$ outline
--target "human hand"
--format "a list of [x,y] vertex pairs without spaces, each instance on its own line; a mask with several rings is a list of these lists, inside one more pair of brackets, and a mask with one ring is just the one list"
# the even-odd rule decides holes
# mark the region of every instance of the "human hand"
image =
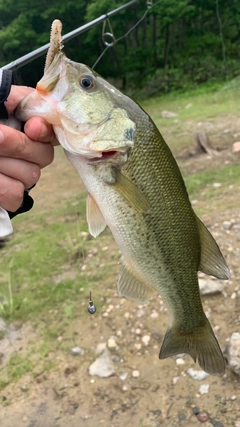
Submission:
[[[35,117],[26,122],[24,129],[25,134],[8,126],[0,125],[0,206],[5,209],[12,212],[16,211],[22,205],[24,190],[30,188],[39,180],[42,168],[50,164],[53,159],[53,145],[56,145],[56,140],[51,126],[43,118]],[[12,114],[21,99],[34,89],[22,86],[12,86],[8,99],[5,104],[9,115]]]

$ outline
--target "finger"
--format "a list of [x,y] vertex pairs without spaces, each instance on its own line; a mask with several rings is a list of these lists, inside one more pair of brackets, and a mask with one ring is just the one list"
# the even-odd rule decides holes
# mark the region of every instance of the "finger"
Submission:
[[11,115],[21,100],[31,92],[34,90],[33,88],[25,86],[20,86],[12,85],[11,88],[9,96],[6,102],[5,101],[5,105],[8,111],[8,114]]
[[42,118],[38,117],[34,117],[34,118],[28,120],[25,125],[24,130],[27,136],[31,139],[35,141],[46,142],[51,142],[52,145],[59,145],[58,141],[57,141],[52,127],[53,126],[48,123]]
[[12,178],[6,176],[0,173],[0,206],[5,209],[9,211],[14,212],[22,205],[23,199],[24,189],[24,185],[23,183]]
[[10,127],[6,126],[0,125],[0,150],[1,156],[6,157],[11,157],[25,160],[30,162],[35,163],[41,168],[45,167],[51,163],[53,159],[53,146],[49,143],[44,143],[33,141],[27,137],[27,135]]
[[15,159],[6,157],[0,157],[0,173],[12,178],[23,183],[25,188],[28,189],[32,187],[39,180],[41,172],[39,167],[37,164],[28,162],[24,160]]

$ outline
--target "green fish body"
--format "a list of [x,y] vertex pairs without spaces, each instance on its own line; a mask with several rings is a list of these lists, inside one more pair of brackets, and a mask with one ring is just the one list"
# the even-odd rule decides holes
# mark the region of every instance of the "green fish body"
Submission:
[[214,239],[193,211],[180,171],[170,150],[152,120],[140,106],[116,89],[85,65],[76,63],[66,58],[61,51],[56,56],[38,84],[36,90],[22,101],[16,112],[18,118],[25,120],[37,115],[43,117],[53,125],[56,135],[68,158],[78,172],[88,191],[87,206],[87,219],[90,233],[95,237],[108,225],[122,254],[122,263],[118,283],[119,293],[137,301],[146,302],[155,294],[159,293],[168,309],[170,316],[170,323],[160,351],[160,359],[182,353],[188,353],[209,374],[223,374],[226,365],[218,343],[203,310],[200,295],[197,274],[198,270],[226,280],[229,276],[229,271],[222,255]]

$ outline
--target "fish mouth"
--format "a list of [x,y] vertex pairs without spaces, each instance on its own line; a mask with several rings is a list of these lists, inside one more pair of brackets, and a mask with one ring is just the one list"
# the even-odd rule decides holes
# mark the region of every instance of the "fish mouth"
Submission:
[[117,150],[111,150],[107,151],[103,151],[99,153],[102,156],[90,158],[89,161],[92,162],[97,162],[107,160],[114,158],[117,153],[119,153],[119,151]]

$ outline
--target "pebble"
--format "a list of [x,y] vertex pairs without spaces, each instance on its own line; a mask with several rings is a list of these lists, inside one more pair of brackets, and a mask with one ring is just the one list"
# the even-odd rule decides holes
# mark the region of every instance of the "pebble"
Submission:
[[102,353],[89,367],[89,375],[93,376],[97,376],[102,378],[106,378],[111,376],[115,374],[115,371],[113,362],[110,354],[106,347],[105,349]]
[[159,315],[158,314],[156,311],[153,311],[150,316],[150,318],[158,318]]
[[182,358],[177,358],[176,360],[176,364],[179,365],[184,365],[185,363],[184,359]]
[[128,373],[125,373],[121,374],[119,378],[121,378],[119,379],[123,381],[127,379],[128,375]]
[[70,354],[74,356],[84,355],[85,352],[84,349],[83,349],[79,347],[74,347],[70,349]]
[[178,116],[176,115],[178,114],[169,111],[165,111],[165,110],[161,112],[162,117],[166,118],[170,118]]
[[201,422],[203,423],[209,420],[209,416],[207,412],[205,411],[200,411],[197,415],[197,419]]
[[235,153],[240,152],[240,142],[238,141],[237,141],[233,143],[232,148],[232,152]]
[[213,183],[213,187],[215,188],[219,188],[223,185],[220,183]]
[[130,313],[128,312],[127,311],[124,315],[125,318],[128,319],[130,318]]
[[224,221],[223,224],[223,229],[228,230],[230,230],[232,228],[233,224],[231,221]]
[[132,373],[132,377],[134,378],[138,378],[140,376],[140,372],[137,370],[133,370]]
[[97,346],[96,350],[96,354],[101,354],[106,348],[106,343],[99,343]]
[[135,331],[136,334],[139,335],[141,334],[141,329],[139,328],[138,327]]
[[128,390],[128,386],[126,385],[125,384],[122,388],[123,391],[127,391]]
[[180,377],[178,376],[174,377],[173,376],[172,382],[174,386],[178,381]]
[[189,374],[187,375],[190,375],[192,379],[201,381],[202,380],[206,379],[209,375],[209,374],[204,371],[196,370],[193,369],[193,368],[189,368],[191,369],[188,369],[187,373]]
[[114,338],[115,337],[112,337],[108,339],[108,341],[107,345],[109,349],[115,349],[117,346],[117,344]]
[[240,333],[236,332],[234,332],[231,336],[229,343],[227,354],[228,362],[228,367],[234,372],[238,375],[240,375]]
[[117,336],[121,338],[123,335],[121,330],[118,330],[116,333]]
[[209,386],[210,388],[209,384],[202,384],[199,388],[199,392],[202,396],[202,394],[207,394],[209,391]]
[[139,343],[135,343],[134,346],[138,351],[141,349],[142,345]]
[[143,317],[146,313],[147,312],[143,309],[139,309],[136,314],[137,317],[139,318]]
[[238,398],[236,397],[238,396],[234,395],[232,397],[231,395],[231,400],[234,401]]
[[149,335],[145,335],[142,337],[142,341],[146,346],[149,345],[149,342],[151,338]]
[[223,291],[224,287],[223,283],[220,282],[216,280],[208,279],[204,279],[200,278],[199,281],[199,286],[201,295],[212,295],[220,293]]

